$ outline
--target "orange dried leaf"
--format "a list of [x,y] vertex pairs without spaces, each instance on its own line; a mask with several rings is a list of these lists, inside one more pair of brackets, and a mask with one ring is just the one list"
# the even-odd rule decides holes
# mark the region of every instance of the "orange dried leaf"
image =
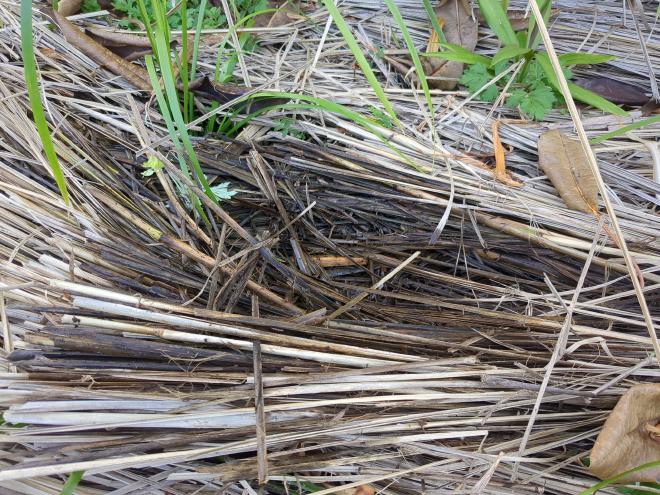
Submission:
[[374,487],[370,485],[361,485],[352,489],[341,490],[337,491],[337,495],[375,495],[376,491]]
[[[596,441],[590,456],[590,470],[602,480],[647,463],[660,460],[660,383],[637,385],[628,390],[613,409]],[[660,482],[660,466],[634,473],[618,481],[627,483],[634,482]]]
[[580,142],[556,130],[543,133],[540,137],[538,143],[539,166],[555,187],[568,208],[588,213],[597,213],[597,201],[598,187]]
[[508,185],[518,187],[522,185],[521,183],[512,179],[506,171],[506,167],[505,152],[499,136],[499,127],[501,123],[499,120],[492,123],[492,131],[494,151],[495,161],[495,170],[494,175],[496,179]]

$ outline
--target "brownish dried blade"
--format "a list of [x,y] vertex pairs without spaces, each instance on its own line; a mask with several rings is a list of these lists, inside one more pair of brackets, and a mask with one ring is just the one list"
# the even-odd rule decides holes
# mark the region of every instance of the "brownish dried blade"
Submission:
[[[644,464],[660,459],[660,442],[656,434],[660,420],[660,384],[643,384],[634,386],[625,393],[610,414],[591,452],[590,459],[590,470],[602,480]],[[660,478],[660,466],[634,473],[617,481],[622,483],[639,482],[657,482]]]
[[635,106],[640,106],[645,104],[650,99],[643,89],[637,86],[612,79],[604,77],[595,77],[581,80],[577,83],[582,87],[591,91],[616,104]]
[[654,98],[650,98],[640,109],[641,115],[646,116],[650,115],[654,113],[658,113],[660,109],[660,103],[655,100]]
[[[88,36],[120,57],[128,61],[135,61],[153,52],[149,39],[147,38],[127,33],[116,32],[96,27],[86,27],[85,32]],[[172,40],[171,46],[176,43]]]
[[592,173],[580,142],[556,130],[552,130],[541,134],[538,143],[539,165],[541,169],[550,180],[567,206],[572,209],[588,213],[597,213],[597,199],[598,189],[595,178]]
[[80,11],[82,0],[60,0],[58,4],[58,13],[66,17],[76,14]]
[[[252,91],[252,88],[236,85],[219,83],[211,80],[206,76],[191,82],[188,87],[192,91],[198,96],[224,104],[229,103],[239,98]],[[257,111],[272,106],[284,103],[288,101],[287,99],[277,98],[261,98],[263,99],[254,100],[249,103],[249,112]]]
[[[460,45],[469,51],[473,51],[476,46],[478,36],[477,29],[477,24],[472,18],[471,13],[465,6],[465,2],[458,0],[449,0],[434,8],[434,11],[441,25],[444,24],[443,31],[448,43]],[[429,85],[434,88],[445,90],[451,90],[455,88],[462,73],[464,67],[463,63],[454,61],[446,61],[436,57],[425,57],[423,62]],[[430,38],[429,47],[434,43]]]
[[122,76],[132,85],[140,90],[151,91],[152,87],[147,72],[139,66],[134,65],[118,56],[85,34],[58,12],[53,12],[53,18],[60,28],[66,40],[89,57],[115,74]]
[[92,37],[100,43],[107,47],[123,45],[130,45],[136,47],[147,48],[151,48],[150,40],[146,37],[123,32],[118,32],[94,26],[89,26],[85,28],[85,34]]

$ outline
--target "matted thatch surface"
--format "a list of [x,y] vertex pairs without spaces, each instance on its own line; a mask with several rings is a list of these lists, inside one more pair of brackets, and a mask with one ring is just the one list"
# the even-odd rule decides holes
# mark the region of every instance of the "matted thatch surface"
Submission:
[[[406,131],[391,135],[391,144],[422,168],[417,172],[373,135],[336,116],[301,109],[290,129],[308,132],[308,143],[274,131],[284,111],[261,117],[242,136],[243,144],[208,138],[195,143],[206,174],[241,191],[211,214],[212,228],[192,229],[165,194],[171,179],[140,176],[146,154],[174,158],[164,125],[153,103],[78,52],[44,22],[36,26],[37,55],[56,143],[74,202],[64,206],[45,167],[24,88],[16,2],[0,2],[0,247],[4,351],[0,403],[4,413],[0,486],[5,494],[58,494],[69,471],[86,471],[79,494],[166,494],[255,493],[260,469],[267,467],[267,493],[296,493],[369,482],[382,493],[572,494],[596,481],[577,460],[590,450],[608,412],[632,383],[657,381],[660,375],[622,256],[592,216],[567,209],[537,167],[536,140],[546,128],[572,129],[571,118],[555,110],[544,124],[504,124],[501,131],[513,177],[525,183],[520,189],[501,184],[477,164],[492,155],[491,119],[518,115],[466,100],[464,92],[435,92],[437,140],[430,134],[421,96],[396,74],[379,74]],[[291,27],[260,30],[260,48],[244,57],[251,84],[315,94],[364,111],[377,103],[334,27],[324,34],[327,15],[320,7]],[[658,324],[660,250],[659,185],[651,179],[652,160],[645,146],[633,139],[657,137],[657,124],[594,147],[620,223],[645,279],[644,294]],[[591,48],[621,56],[598,71],[650,88],[636,32],[620,1],[559,2],[551,33],[560,51]],[[342,10],[357,32],[376,46],[389,47],[392,22],[378,1],[344,1]],[[420,48],[429,34],[420,1],[399,2]],[[627,121],[586,109],[582,121],[591,136]],[[219,37],[205,34],[200,71],[212,72]],[[645,35],[652,62],[660,67],[660,40],[655,32]],[[255,402],[265,408],[265,433],[256,434]],[[479,49],[495,50],[495,40],[482,28]],[[353,265],[330,267],[323,257],[353,258]],[[263,398],[255,398],[255,363],[263,382]],[[428,244],[439,222],[446,223],[435,245]],[[159,229],[161,239],[149,238],[141,224]],[[267,462],[256,454],[260,440],[267,446]]]

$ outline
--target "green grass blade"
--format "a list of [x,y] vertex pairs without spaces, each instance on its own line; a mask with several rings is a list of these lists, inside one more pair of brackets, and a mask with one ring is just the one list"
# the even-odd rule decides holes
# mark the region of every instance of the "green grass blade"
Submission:
[[[212,200],[217,201],[211,190],[208,181],[202,170],[191,142],[182,113],[175,81],[170,53],[169,34],[169,26],[167,22],[166,13],[160,1],[151,1],[156,21],[156,30],[153,37],[156,43],[154,49],[165,91],[165,98],[177,131],[187,155],[188,160],[192,166],[197,179],[205,192]],[[144,0],[138,0],[139,4],[144,8]],[[149,19],[145,18],[145,25],[149,25]],[[152,76],[152,85],[154,85],[154,80]]]
[[[536,49],[540,43],[541,37],[537,29],[535,17],[531,14],[529,19],[525,45],[531,49]],[[535,0],[542,14],[545,23],[547,26],[551,12],[552,0]]]
[[67,480],[64,485],[60,495],[74,495],[76,488],[82,479],[84,471],[75,471],[70,473]]
[[[228,82],[232,75],[235,67],[238,61],[237,53],[233,53],[231,57],[227,60],[225,64],[222,64],[222,58],[227,41],[232,37],[233,31],[243,25],[249,27],[253,24],[255,16],[266,13],[275,13],[280,9],[260,9],[242,18],[238,21],[234,23],[234,25],[223,39],[217,51],[217,55],[214,73],[214,81],[223,83]],[[239,49],[243,51],[251,51],[256,44],[255,38],[248,33],[241,33],[239,36]],[[215,119],[211,118],[207,123],[206,132],[211,134],[214,130],[215,124]],[[211,111],[216,109],[220,105],[214,101],[211,106]]]
[[160,86],[152,55],[145,55],[145,61],[147,69],[158,105],[164,120],[173,145],[177,153],[177,156],[181,170],[187,178],[191,178],[189,168],[185,160],[183,149],[176,130],[167,102]]
[[489,66],[491,63],[491,58],[470,51],[459,45],[447,43],[443,43],[440,45],[445,51],[432,53],[426,52],[421,55],[425,57],[435,57],[447,60],[456,61],[469,64],[473,64],[480,63]]
[[568,87],[574,99],[578,100],[591,106],[612,114],[624,117],[630,115],[625,110],[599,95],[576,84],[569,82]]
[[516,58],[521,56],[526,55],[532,51],[527,48],[514,45],[516,46],[505,46],[500,49],[492,59],[490,66],[492,67],[501,62],[512,58]]
[[[572,96],[577,100],[609,113],[620,116],[628,116],[629,114],[618,106],[593,92],[568,81],[568,86]],[[559,86],[558,80],[547,53],[543,52],[536,53],[536,59],[544,71],[548,80],[553,87],[558,90]]]
[[423,0],[424,7],[428,15],[433,28],[437,34],[440,42],[444,43],[448,42],[441,27],[438,21],[434,10],[429,0]]
[[558,56],[559,61],[562,66],[567,66],[583,64],[585,65],[598,64],[606,62],[615,59],[617,56],[610,55],[586,53],[566,53]]
[[189,51],[188,40],[187,11],[187,0],[182,0],[181,5],[180,3],[182,24],[181,28],[182,32],[182,39],[181,60],[179,60],[179,72],[181,79],[183,91],[183,114],[187,122],[192,118],[192,99],[188,88],[189,84],[188,49]]
[[[169,134],[175,149],[178,162],[182,173],[189,179],[191,179],[190,171],[185,159],[183,148],[177,134],[168,103],[162,91],[156,71],[152,55],[146,55],[145,61],[155,95]],[[188,195],[195,209],[203,220],[208,224],[208,219],[202,207],[200,199],[191,192]]]
[[610,478],[604,480],[581,492],[579,495],[594,495],[600,490],[618,482],[621,479],[631,474],[648,469],[654,468],[660,466],[660,460],[644,464],[632,469],[616,475]]
[[408,31],[404,20],[396,4],[391,0],[385,0],[385,3],[392,14],[400,29],[414,64],[418,78],[424,92],[429,111],[432,117],[434,112],[433,105],[428,84],[421,61],[412,39]]
[[649,125],[660,122],[660,115],[658,115],[629,124],[621,127],[612,131],[607,132],[599,135],[589,140],[589,143],[593,145],[601,142],[618,136],[643,127]]
[[519,45],[518,39],[508,17],[505,9],[500,1],[496,0],[478,0],[480,11],[489,26],[493,31],[503,45]]
[[[307,105],[300,106],[301,109],[311,109],[324,111],[342,116],[372,133],[411,167],[418,171],[424,171],[408,157],[390,143],[386,130],[374,119],[366,117],[342,105],[324,99],[302,94],[283,92],[264,91],[250,95],[243,96],[237,99],[236,104],[251,98],[275,98],[299,100],[307,103]],[[284,104],[288,108],[296,108],[295,104]],[[253,118],[260,113],[255,112],[252,117]]]
[[323,0],[326,7],[343,36],[363,73],[386,111],[390,116],[398,125],[400,124],[393,108],[380,85],[367,60],[360,48],[350,29],[337,8],[333,0]]
[[32,1],[21,0],[21,44],[24,69],[24,75],[34,122],[41,140],[44,152],[61,195],[65,203],[69,205],[69,195],[62,169],[61,169],[50,133],[42,104],[39,86],[33,42],[32,17]]
[[193,48],[193,53],[191,66],[190,73],[190,79],[194,80],[196,76],[196,72],[199,52],[199,48],[201,33],[203,26],[203,22],[205,14],[207,4],[207,0],[200,0],[199,10],[194,39]]
[[215,201],[215,197],[202,170],[191,142],[182,113],[181,113],[175,81],[171,68],[168,50],[169,45],[165,45],[162,37],[156,36],[159,47],[158,52],[158,59],[165,88],[165,93],[173,119],[176,125],[180,137],[196,175],[206,194]]

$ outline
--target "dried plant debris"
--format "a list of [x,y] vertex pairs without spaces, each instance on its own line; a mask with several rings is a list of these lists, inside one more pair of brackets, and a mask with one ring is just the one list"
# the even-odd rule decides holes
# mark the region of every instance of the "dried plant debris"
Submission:
[[553,130],[543,133],[540,137],[538,143],[539,167],[547,176],[559,193],[561,197],[569,208],[587,213],[597,212],[597,200],[598,190],[596,181],[590,169],[584,151],[580,142],[557,130]]
[[[633,386],[619,401],[609,416],[590,454],[590,470],[602,480],[647,463],[660,460],[660,383]],[[630,474],[618,482],[660,482],[660,466]]]
[[[375,71],[402,125],[388,121],[322,3],[313,1],[307,18],[276,28],[249,30],[259,47],[241,53],[250,81],[244,81],[239,60],[229,88],[198,86],[193,118],[211,110],[207,98],[230,104],[253,90],[296,92],[332,101],[384,127],[359,126],[344,115],[295,102],[260,114],[235,134],[203,133],[204,121],[190,128],[192,147],[211,185],[232,184],[221,203],[203,202],[208,222],[198,216],[179,187],[190,183],[174,160],[178,154],[157,103],[71,44],[43,18],[34,23],[36,56],[46,114],[71,194],[71,206],[64,205],[42,160],[42,146],[33,128],[20,57],[18,2],[0,2],[0,356],[0,410],[10,422],[1,426],[0,493],[60,494],[69,472],[85,471],[76,494],[137,493],[242,495],[259,491],[260,470],[270,476],[263,493],[305,495],[345,489],[352,495],[482,494],[573,495],[597,482],[594,475],[575,460],[588,455],[608,413],[634,384],[660,382],[660,372],[618,247],[607,239],[592,216],[568,208],[538,167],[537,141],[545,128],[572,129],[572,120],[558,111],[549,112],[544,123],[502,125],[496,130],[506,150],[506,170],[523,185],[516,188],[493,178],[490,125],[516,117],[517,111],[469,100],[463,92],[432,91],[435,119],[427,119],[424,98],[405,81],[386,77],[387,63]],[[598,143],[599,168],[613,197],[622,229],[647,282],[644,292],[651,307],[660,305],[660,219],[648,148],[631,138],[656,140],[659,123]],[[623,62],[598,68],[598,74],[649,88],[633,24],[623,25],[620,0],[563,1],[551,29],[559,52],[599,51],[603,44]],[[372,46],[375,61],[393,20],[380,1],[343,0],[336,4],[363,47]],[[397,0],[415,45],[423,50],[429,35],[429,20],[421,1]],[[202,32],[196,74],[212,76],[224,34]],[[628,122],[585,108],[581,115],[590,138]],[[477,52],[495,53],[500,45],[484,26]],[[257,438],[255,404],[263,404],[265,434]],[[566,338],[551,374],[545,374],[560,334]],[[220,109],[216,123],[237,124],[233,109]],[[145,176],[145,161],[155,154],[164,167]],[[575,295],[570,332],[562,333],[568,303]],[[517,454],[530,420],[534,422],[523,454]],[[223,65],[236,51],[228,42],[220,54]],[[85,25],[104,27],[107,17],[92,17]],[[541,387],[544,392],[535,417],[532,412]],[[648,50],[654,64],[660,64],[660,52]],[[524,9],[527,2],[511,0],[511,8]],[[385,56],[409,53],[402,45]],[[583,289],[574,293],[584,272]],[[596,239],[598,255],[589,256]],[[657,425],[646,428],[656,438]]]

